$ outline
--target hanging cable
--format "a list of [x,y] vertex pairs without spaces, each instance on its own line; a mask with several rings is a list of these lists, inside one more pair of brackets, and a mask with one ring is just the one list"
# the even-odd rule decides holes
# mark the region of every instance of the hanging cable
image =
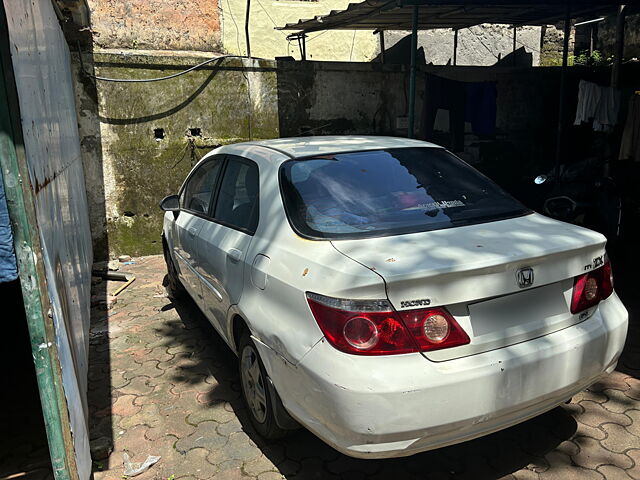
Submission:
[[96,80],[111,82],[132,83],[144,83],[160,81],[171,79],[186,74],[210,63],[228,58],[248,58],[250,57],[239,55],[224,55],[208,59],[198,64],[180,72],[166,76],[146,79],[135,79],[111,78],[98,76],[91,74],[85,70],[82,58],[83,53],[82,52],[78,41],[78,49],[80,61],[80,68],[82,73],[87,76]]

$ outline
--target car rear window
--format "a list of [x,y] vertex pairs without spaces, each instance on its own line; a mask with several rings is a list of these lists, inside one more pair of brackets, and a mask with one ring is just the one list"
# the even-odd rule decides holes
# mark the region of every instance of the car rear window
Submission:
[[524,215],[531,212],[486,177],[452,154],[441,148],[418,147],[353,152],[314,156],[286,161],[281,168],[280,179],[286,212],[294,229],[304,237],[331,239],[362,238],[441,229],[474,224]]

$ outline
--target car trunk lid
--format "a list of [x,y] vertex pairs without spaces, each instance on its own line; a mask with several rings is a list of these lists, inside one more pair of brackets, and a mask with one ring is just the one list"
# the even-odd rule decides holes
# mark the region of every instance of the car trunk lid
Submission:
[[468,345],[424,353],[428,359],[439,361],[475,354],[545,335],[579,322],[591,312],[572,315],[569,309],[574,277],[598,266],[604,261],[605,238],[598,233],[536,214],[511,219],[434,231],[369,239],[332,241],[338,251],[376,272],[385,280],[387,297],[398,311],[427,306],[445,306],[472,339]]

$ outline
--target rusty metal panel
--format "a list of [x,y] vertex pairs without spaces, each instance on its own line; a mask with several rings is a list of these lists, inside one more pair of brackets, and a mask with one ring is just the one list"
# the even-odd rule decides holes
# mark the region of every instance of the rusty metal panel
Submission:
[[87,399],[88,342],[90,306],[90,287],[92,255],[88,213],[72,83],[69,51],[50,0],[27,2],[20,0],[3,0],[8,26],[12,64],[15,77],[29,179],[34,200],[47,286],[55,328],[56,340],[74,446],[79,479],[89,479],[91,472],[87,419],[88,410]]

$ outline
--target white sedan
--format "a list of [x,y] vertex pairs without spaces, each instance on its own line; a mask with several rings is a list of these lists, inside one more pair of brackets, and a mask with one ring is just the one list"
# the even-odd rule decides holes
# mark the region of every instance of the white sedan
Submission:
[[168,290],[173,297],[188,293],[239,358],[242,393],[256,430],[266,438],[276,438],[301,424],[337,450],[353,457],[376,458],[404,456],[469,440],[513,425],[554,408],[614,369],[626,339],[628,314],[615,292],[603,235],[531,212],[481,174],[441,147],[421,141],[382,137],[313,137],[262,141],[223,146],[212,151],[196,165],[177,194],[164,199],[163,243],[168,269]]

